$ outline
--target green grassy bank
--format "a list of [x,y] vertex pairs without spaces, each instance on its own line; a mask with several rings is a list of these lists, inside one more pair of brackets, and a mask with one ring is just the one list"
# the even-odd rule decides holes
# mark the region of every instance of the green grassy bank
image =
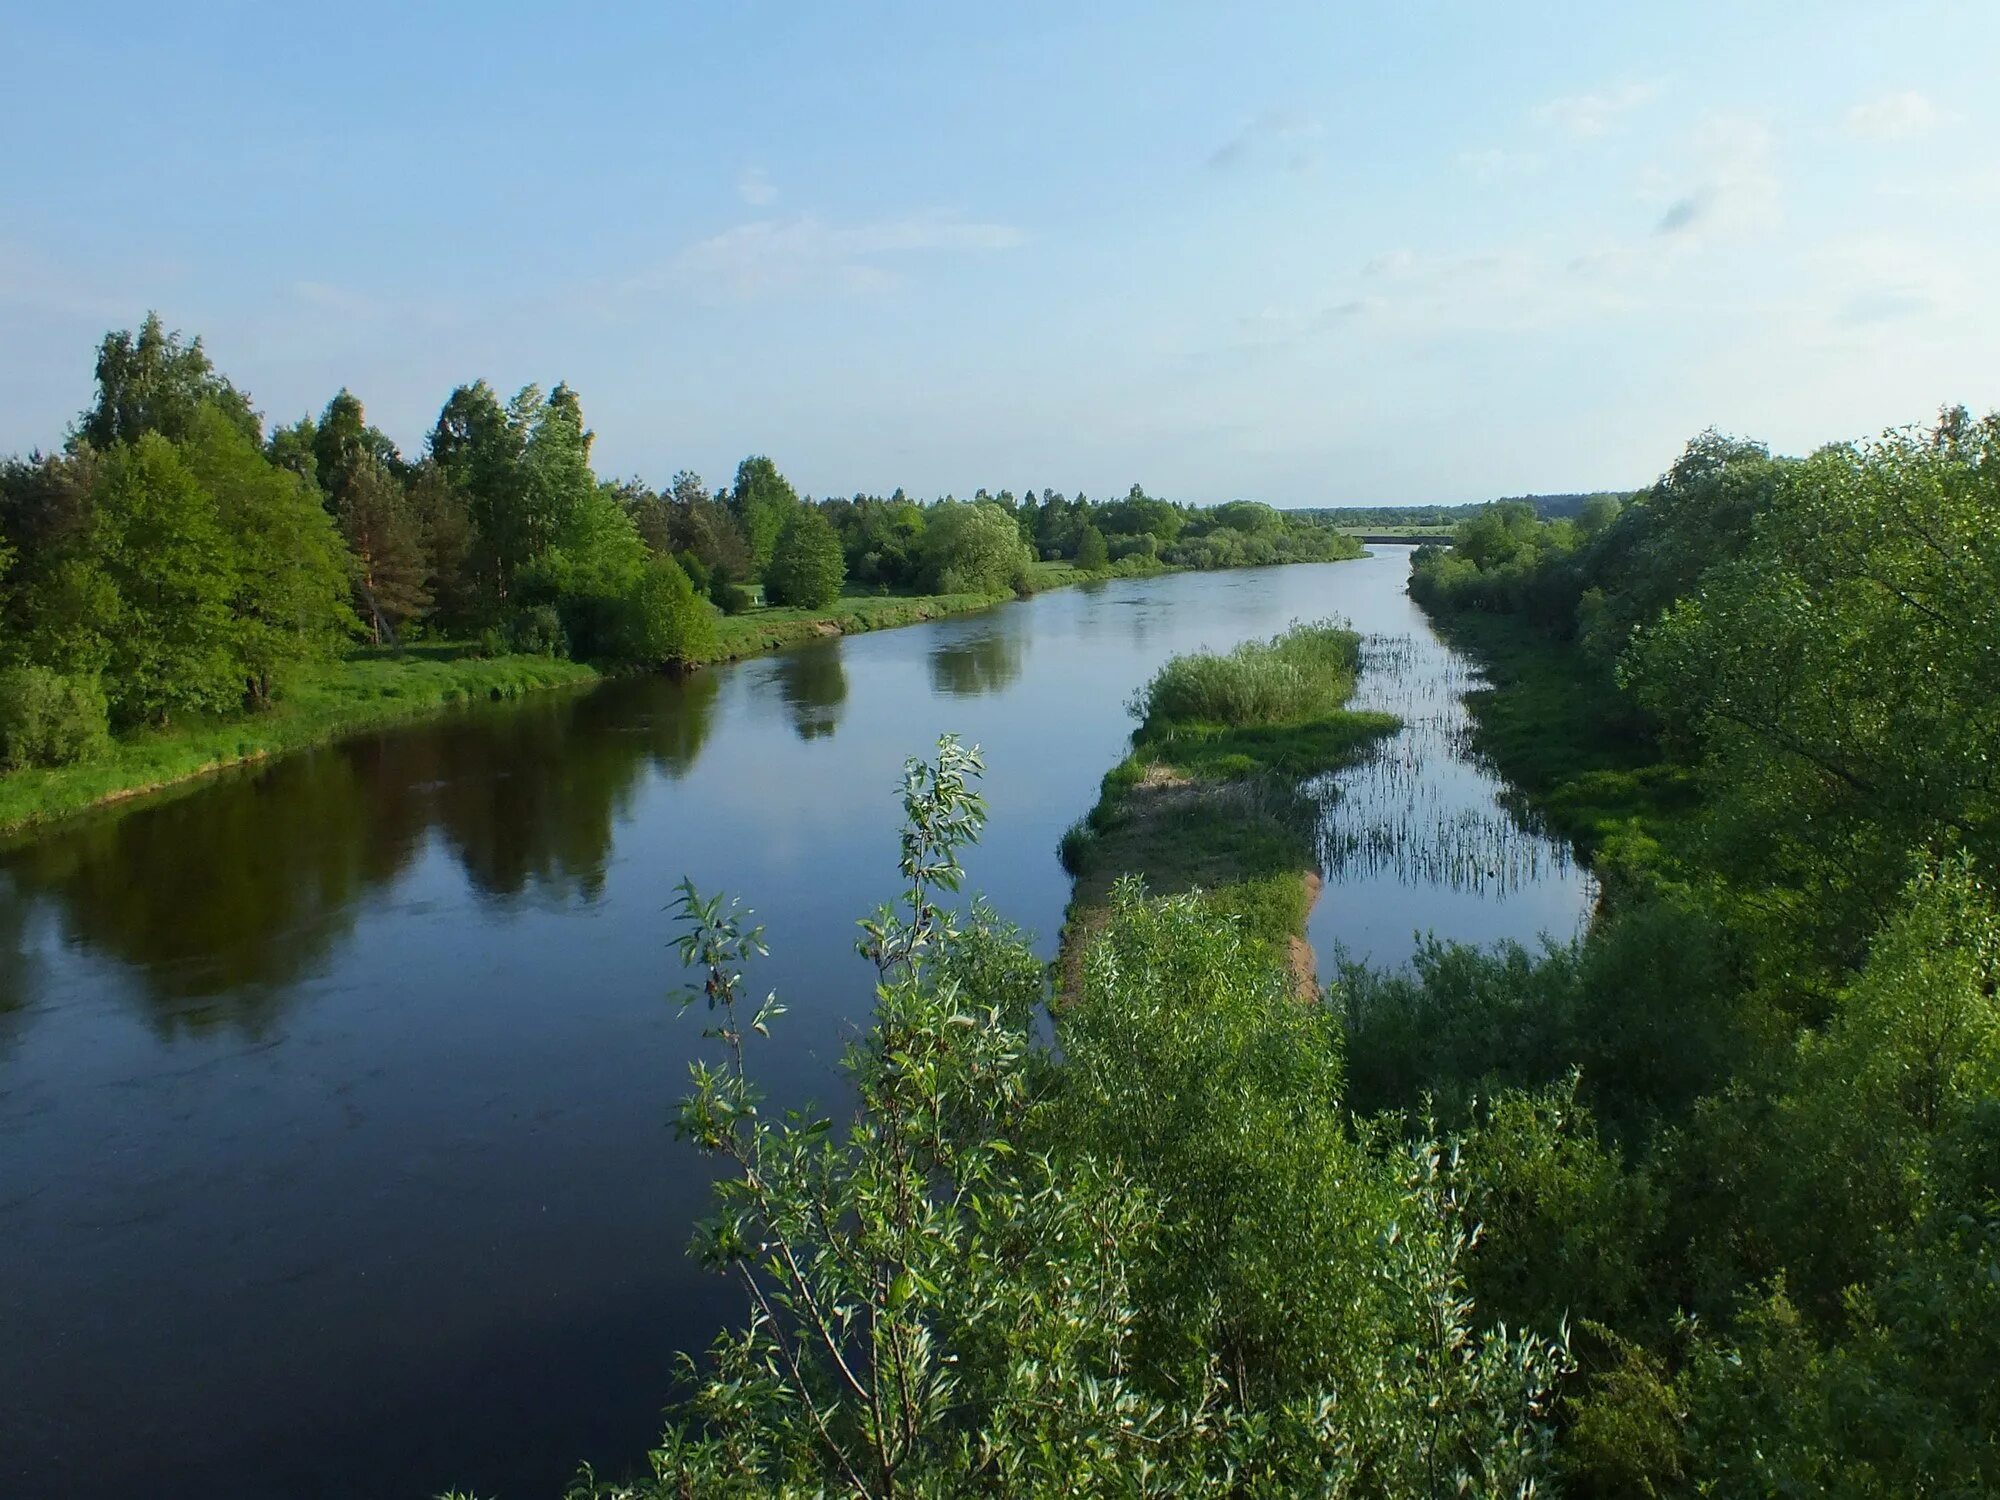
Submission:
[[1602,868],[1652,860],[1662,838],[1696,808],[1697,793],[1690,771],[1667,761],[1651,727],[1598,666],[1572,644],[1559,641],[1518,616],[1427,608],[1426,613],[1438,634],[1482,668],[1490,685],[1467,695],[1476,752],[1489,760],[1517,800]]
[[538,656],[473,657],[457,646],[418,647],[399,657],[370,652],[298,670],[270,710],[224,721],[191,721],[118,739],[104,757],[75,766],[19,771],[0,778],[0,834],[15,832],[103,804],[149,793],[214,771],[334,740],[350,733],[420,718],[456,705],[512,698],[534,690],[594,682],[600,675],[588,665]]
[[1351,764],[1400,723],[1393,715],[1348,710],[1359,662],[1359,636],[1329,624],[1298,626],[1269,642],[1251,642],[1226,655],[1200,654],[1171,660],[1134,701],[1141,720],[1130,755],[1104,777],[1098,803],[1065,836],[1060,853],[1075,882],[1064,946],[1066,967],[1075,963],[1104,919],[1113,885],[1124,876],[1139,876],[1153,895],[1199,889],[1213,908],[1238,920],[1256,944],[1288,960],[1302,987],[1313,981],[1313,958],[1304,943],[1305,921],[1319,886],[1315,841],[1322,805],[1302,790],[1303,780]]

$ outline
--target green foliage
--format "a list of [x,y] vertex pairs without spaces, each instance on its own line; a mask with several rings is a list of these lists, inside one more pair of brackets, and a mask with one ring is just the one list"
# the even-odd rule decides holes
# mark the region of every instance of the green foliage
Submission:
[[190,438],[199,413],[210,408],[220,411],[228,423],[253,443],[261,442],[260,423],[247,398],[214,369],[198,337],[184,343],[179,333],[166,331],[157,313],[149,312],[136,336],[129,331],[108,333],[100,344],[95,369],[98,392],[96,403],[77,420],[77,437],[99,451],[135,442],[148,433],[176,443]]
[[620,660],[642,664],[684,667],[707,660],[716,648],[715,615],[673,559],[659,558],[646,565],[623,599],[613,654]]
[[769,563],[783,524],[799,504],[796,492],[769,458],[760,455],[745,458],[738,467],[728,506],[748,552],[747,562],[753,576],[761,576]]
[[1079,570],[1087,572],[1100,572],[1108,567],[1110,559],[1104,533],[1094,525],[1085,525],[1078,542],[1075,561]]
[[61,766],[94,759],[109,749],[108,711],[102,690],[94,680],[66,677],[43,667],[29,665],[0,669],[0,770],[14,771],[36,766]]
[[995,503],[944,502],[933,509],[926,521],[923,542],[923,577],[926,590],[942,594],[963,592],[997,594],[1009,591],[1015,578],[1028,570],[1031,560],[1013,518]]
[[[939,903],[962,882],[959,850],[979,831],[978,758],[949,741],[905,777],[904,904],[865,923],[862,950],[878,971],[876,1020],[845,1061],[857,1107],[845,1129],[815,1115],[766,1116],[746,1065],[751,1044],[784,1014],[775,996],[750,1009],[745,967],[764,952],[761,935],[736,908],[682,886],[682,959],[694,968],[721,1060],[695,1064],[679,1128],[725,1168],[699,1250],[746,1287],[749,1326],[720,1339],[638,1485],[587,1491],[603,1495],[1055,1493],[1525,1493],[1549,1471],[1554,1386],[1569,1364],[1562,1343],[1475,1326],[1461,1265],[1472,1244],[1454,1150],[1426,1143],[1411,1149],[1341,1123],[1337,1037],[1290,997],[1282,974],[1191,898],[1151,904],[1129,889],[1092,971],[1088,1004],[1064,1011],[1059,1055],[1033,1040],[1044,981],[1021,941],[977,905],[968,923]],[[1160,1090],[1144,1090],[1134,1068],[1160,1068]]]
[[794,509],[785,519],[777,537],[765,576],[766,596],[774,603],[806,608],[824,608],[838,599],[845,576],[845,564],[840,542],[830,523],[817,509],[802,506]]
[[1226,654],[1204,652],[1177,657],[1165,664],[1135,699],[1131,708],[1153,734],[1178,724],[1204,724],[1237,727],[1291,723],[1327,715],[1341,707],[1352,693],[1359,662],[1359,640],[1352,631],[1332,622],[1296,626],[1267,642],[1246,642]]

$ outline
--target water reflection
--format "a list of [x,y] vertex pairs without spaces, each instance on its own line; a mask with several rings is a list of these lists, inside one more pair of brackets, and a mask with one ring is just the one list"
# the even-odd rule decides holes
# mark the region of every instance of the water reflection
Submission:
[[769,677],[799,739],[809,741],[833,735],[848,689],[839,640],[835,639],[787,652],[771,660]]
[[0,886],[0,1013],[28,990],[26,924],[37,906],[52,912],[68,943],[107,954],[130,968],[156,1035],[201,1035],[225,1028],[260,1037],[353,928],[367,896],[403,874],[435,837],[480,895],[492,901],[593,902],[602,894],[616,826],[649,766],[679,778],[693,766],[713,720],[719,689],[712,677],[625,683],[585,695],[550,694],[516,705],[468,711],[422,728],[370,737],[294,756],[256,772],[236,774],[178,798],[88,819],[22,845],[5,857],[9,885]]
[[999,626],[940,643],[929,652],[928,663],[932,690],[953,697],[972,697],[999,691],[1013,684],[1021,675],[1024,656],[1023,642],[1020,635]]

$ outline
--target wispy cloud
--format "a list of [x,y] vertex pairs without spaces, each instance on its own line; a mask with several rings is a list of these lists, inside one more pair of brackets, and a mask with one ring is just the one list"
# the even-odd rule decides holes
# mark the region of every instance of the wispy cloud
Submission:
[[676,277],[712,284],[742,297],[800,286],[832,286],[855,291],[878,289],[895,282],[894,264],[909,258],[938,253],[987,253],[1009,250],[1025,242],[1023,232],[1009,225],[969,220],[949,211],[931,210],[898,218],[845,226],[828,224],[811,215],[747,222],[687,246],[669,268]]
[[745,169],[739,176],[736,186],[737,195],[745,203],[752,206],[766,206],[776,200],[777,190],[762,167],[752,166]]
[[1578,139],[1593,139],[1609,133],[1623,116],[1653,100],[1658,95],[1658,86],[1650,83],[1628,83],[1610,89],[1558,98],[1538,106],[1533,113],[1537,120],[1553,126]]
[[1849,133],[1861,139],[1888,142],[1916,139],[1930,133],[1944,121],[1944,112],[1927,96],[1915,90],[1887,93],[1856,104],[1846,112],[1846,125]]
[[1295,111],[1281,109],[1264,113],[1246,122],[1207,158],[1208,168],[1220,171],[1242,167],[1263,160],[1276,160],[1290,170],[1303,171],[1317,163],[1317,153],[1312,144],[1324,131],[1319,120]]
[[1711,115],[1702,121],[1692,138],[1694,183],[1674,191],[1655,225],[1654,235],[1688,243],[1707,234],[1764,231],[1775,225],[1778,215],[1779,187],[1774,163],[1775,140],[1767,124],[1747,116]]

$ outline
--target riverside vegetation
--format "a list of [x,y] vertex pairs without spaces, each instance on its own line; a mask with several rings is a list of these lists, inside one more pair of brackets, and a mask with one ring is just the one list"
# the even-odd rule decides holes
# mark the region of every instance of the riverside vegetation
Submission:
[[[1255,891],[1264,873],[1295,880],[1311,846],[1282,782],[1353,753],[1383,726],[1346,719],[1357,642],[1334,626],[1168,665],[1140,696],[1135,750],[1065,846],[1094,929],[1071,949],[1061,990],[993,912],[946,906],[981,818],[977,756],[949,740],[906,777],[902,908],[862,924],[878,983],[875,1023],[849,1054],[854,1119],[760,1114],[751,1051],[782,1007],[751,1002],[743,969],[762,943],[739,910],[684,888],[682,947],[720,1055],[696,1070],[681,1129],[726,1169],[700,1250],[746,1286],[751,1318],[698,1367],[645,1481],[578,1494],[1698,1494],[1982,1495],[2000,1488],[2000,806],[1992,748],[2000,739],[2000,421],[1947,412],[1936,426],[1790,460],[1704,433],[1651,489],[1553,521],[1501,504],[1417,555],[1410,589],[1495,675],[1475,701],[1480,749],[1513,773],[1524,798],[1595,851],[1605,893],[1591,930],[1574,944],[1480,950],[1433,940],[1403,974],[1347,967],[1307,1002],[1278,942],[1299,909]],[[1175,851],[1146,831],[1147,783],[1223,787],[1256,775],[1280,781]],[[1173,893],[1114,876],[1152,866]]]
[[[745,458],[731,486],[710,492],[695,473],[676,474],[669,490],[597,478],[578,393],[527,386],[506,403],[483,380],[453,390],[419,457],[404,456],[344,389],[319,414],[271,429],[201,348],[148,316],[139,331],[108,334],[97,351],[98,394],[59,451],[0,463],[0,830],[433,707],[622,670],[685,669],[823,636],[934,619],[1087,577],[1358,557],[1359,546],[1328,524],[1252,503],[1178,507],[1139,489],[1106,504],[1029,490],[918,504],[902,494],[802,501],[768,457]],[[357,648],[445,644],[418,667],[390,672]],[[473,658],[541,658],[492,667]]]
[[[405,456],[344,389],[317,415],[271,429],[201,347],[148,317],[138,331],[107,334],[96,356],[97,396],[58,451],[0,463],[0,830],[443,704],[637,669],[685,669],[835,633],[899,625],[978,608],[1076,579],[1359,556],[1360,547],[1330,524],[1248,501],[1195,508],[1132,491],[1114,502],[1006,490],[921,504],[903,495],[802,500],[768,457],[746,458],[722,490],[682,471],[666,490],[596,476],[580,398],[570,386],[526,387],[505,403],[483,380],[454,389],[418,457]],[[442,647],[393,672],[356,645],[399,652],[416,644]]]

